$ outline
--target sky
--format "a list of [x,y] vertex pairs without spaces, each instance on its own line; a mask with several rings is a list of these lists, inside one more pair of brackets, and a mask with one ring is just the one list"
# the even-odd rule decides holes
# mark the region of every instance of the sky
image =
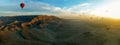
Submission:
[[[108,16],[109,14],[109,17],[112,17],[115,13],[117,18],[118,17],[117,13],[118,15],[120,11],[119,12],[120,8],[119,10],[120,6],[120,1],[118,0],[1,0],[0,3],[0,16],[7,15],[7,16],[10,15],[38,15],[42,14],[57,15],[65,15],[76,14],[87,13],[94,14],[100,16]],[[25,8],[22,10],[20,7],[20,3],[21,3],[24,2],[25,4]]]

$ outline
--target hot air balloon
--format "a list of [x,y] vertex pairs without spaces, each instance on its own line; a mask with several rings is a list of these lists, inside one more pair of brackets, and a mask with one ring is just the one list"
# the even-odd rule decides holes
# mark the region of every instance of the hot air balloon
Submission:
[[25,5],[24,3],[21,3],[20,6],[22,9],[26,6]]

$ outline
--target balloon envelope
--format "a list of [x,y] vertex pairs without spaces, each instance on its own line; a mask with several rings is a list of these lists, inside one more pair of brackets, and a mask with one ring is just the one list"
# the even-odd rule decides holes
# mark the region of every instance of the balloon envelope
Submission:
[[24,8],[25,6],[24,2],[23,4],[22,2],[20,5],[21,8]]

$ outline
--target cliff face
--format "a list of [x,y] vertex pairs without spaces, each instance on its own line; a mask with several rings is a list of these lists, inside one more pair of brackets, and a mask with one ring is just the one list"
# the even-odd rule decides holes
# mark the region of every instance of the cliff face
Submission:
[[[3,44],[1,43],[6,43],[7,45],[13,43],[14,42],[15,44],[16,41],[21,42],[26,42],[40,41],[41,40],[47,42],[52,42],[54,39],[51,38],[55,36],[51,36],[54,34],[50,31],[53,29],[54,29],[60,24],[61,20],[60,18],[53,16],[40,15],[38,16],[18,16],[4,17],[0,17],[0,43]],[[42,44],[42,41],[41,43],[39,42],[39,44]],[[12,43],[7,43],[10,42]],[[34,42],[37,43],[38,43],[38,42]]]
[[18,16],[8,17],[4,17],[0,18],[0,23],[1,21],[0,26],[0,30],[18,30],[22,29],[35,28],[40,28],[38,29],[45,28],[50,28],[48,27],[52,24],[56,24],[59,23],[61,19],[54,16],[47,16],[41,15],[39,16]]

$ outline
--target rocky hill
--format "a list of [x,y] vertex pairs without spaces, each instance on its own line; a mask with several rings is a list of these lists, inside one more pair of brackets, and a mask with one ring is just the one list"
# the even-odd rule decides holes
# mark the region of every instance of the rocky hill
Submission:
[[[77,17],[72,17],[74,18],[78,18],[76,19],[69,19],[61,18],[54,16],[41,15],[37,16],[38,15],[34,16],[36,15],[32,16],[4,16],[0,17],[0,45],[120,45],[120,34],[119,36],[120,28],[120,20],[116,20],[104,18],[92,17],[80,16],[80,19],[79,16]],[[70,18],[69,15],[68,18]]]
[[[42,44],[42,42],[40,43],[40,42],[36,42],[41,40],[44,42],[44,41],[47,42],[52,42],[53,39],[52,39],[51,35],[53,35],[52,31],[51,33],[50,31],[56,28],[56,27],[60,25],[62,19],[59,18],[54,16],[41,15],[37,16],[38,15],[34,16],[10,16],[0,17],[0,44],[3,45],[1,44],[6,45],[18,45],[18,44],[21,45],[25,45],[24,43],[22,44],[21,43],[19,44],[19,42],[28,42],[26,44],[32,42],[34,44],[34,41],[36,41],[35,43],[37,44]],[[43,44],[46,45],[48,44]],[[16,41],[16,44],[15,43]]]

